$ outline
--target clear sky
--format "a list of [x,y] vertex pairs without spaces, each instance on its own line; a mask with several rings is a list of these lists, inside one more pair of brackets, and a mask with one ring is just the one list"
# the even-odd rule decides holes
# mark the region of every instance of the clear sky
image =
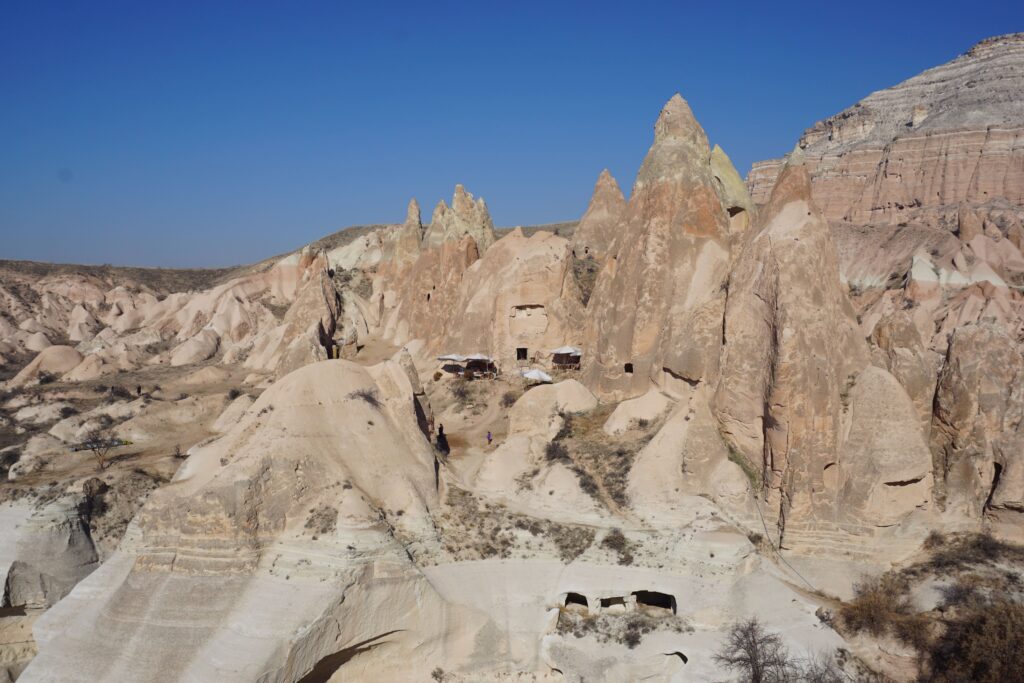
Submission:
[[713,143],[721,144],[744,175],[752,162],[788,152],[804,128],[865,96],[956,56],[985,36],[1024,30],[1024,2],[756,2],[465,2],[204,2],[0,0],[0,258],[166,266],[214,266],[251,262],[298,246],[348,225],[402,220],[408,198],[418,197],[427,221],[432,207],[459,182],[486,200],[498,226],[578,219],[601,169],[607,166],[627,192],[652,138],[652,125],[662,104],[677,90],[686,96]]

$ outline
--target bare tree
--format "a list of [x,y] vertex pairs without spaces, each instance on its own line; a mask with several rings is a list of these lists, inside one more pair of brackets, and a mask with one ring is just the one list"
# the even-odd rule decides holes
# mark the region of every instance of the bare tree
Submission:
[[716,663],[739,674],[743,683],[841,683],[846,680],[830,657],[813,656],[803,659],[792,659],[779,634],[767,632],[756,617],[732,623],[725,641],[714,657]]
[[735,622],[730,628],[725,641],[713,658],[716,663],[741,675],[741,680],[753,683],[783,683],[793,680],[788,652],[778,634],[767,632],[755,616],[746,620]]

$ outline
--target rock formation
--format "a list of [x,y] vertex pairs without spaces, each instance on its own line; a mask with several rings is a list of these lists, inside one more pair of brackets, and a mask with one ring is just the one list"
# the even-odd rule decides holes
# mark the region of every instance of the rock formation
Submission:
[[677,94],[665,105],[655,125],[655,139],[641,167],[621,223],[616,251],[600,273],[589,305],[585,344],[590,352],[584,362],[585,381],[603,396],[627,397],[645,393],[651,381],[671,383],[677,381],[699,382],[715,375],[729,257],[729,218],[716,189],[708,141],[686,102]]
[[585,213],[574,231],[571,243],[573,254],[577,259],[591,256],[600,260],[613,251],[613,245],[616,239],[622,216],[626,207],[626,201],[614,177],[606,169],[601,172],[596,183],[592,197]]
[[[458,186],[425,227],[414,199],[401,222],[338,233],[264,263],[206,275],[0,263],[0,537],[0,565],[5,583],[0,626],[0,675],[24,680],[412,681],[721,680],[730,675],[713,656],[733,621],[756,615],[794,652],[826,658],[853,680],[870,678],[867,668],[907,681],[921,672],[897,665],[903,647],[852,633],[822,592],[849,599],[855,582],[903,564],[921,580],[899,618],[931,639],[961,610],[935,597],[956,579],[930,571],[953,562],[937,531],[1024,538],[1024,254],[1020,158],[1022,37],[986,40],[957,60],[871,97],[810,130],[784,162],[757,165],[749,178],[753,199],[723,149],[713,146],[679,94],[663,107],[628,202],[606,170],[570,240],[549,227],[495,232],[486,204]],[[1005,588],[1024,578],[1012,550],[980,538],[985,566]],[[496,361],[497,377],[438,362],[439,353],[484,354]],[[109,459],[71,445],[98,438],[121,445]]]
[[839,280],[838,261],[828,227],[813,203],[807,168],[795,154],[782,173],[756,224],[745,236],[730,279],[725,321],[721,378],[714,401],[725,439],[762,475],[769,516],[777,521],[785,545],[813,550],[822,531],[834,534],[842,527],[849,536],[863,536],[867,527],[889,527],[930,502],[932,485],[931,464],[920,421],[906,392],[888,372],[868,365],[868,347],[859,335],[853,309]]
[[494,227],[483,199],[476,199],[460,184],[456,186],[450,208],[442,199],[434,210],[431,220],[431,224],[424,237],[425,247],[436,248],[447,242],[460,240],[465,236],[472,237],[480,253],[484,253],[494,242]]
[[[1024,89],[1024,34],[1012,34],[984,40],[950,63],[930,69],[894,87],[874,93],[852,107],[809,128],[800,140],[811,172],[814,198],[828,220],[861,223],[910,221],[941,207],[955,207],[962,202],[981,204],[999,198],[1019,206],[1024,204],[1024,102],[1019,95]],[[755,164],[749,178],[751,196],[758,204],[765,201],[781,165],[779,159]]]

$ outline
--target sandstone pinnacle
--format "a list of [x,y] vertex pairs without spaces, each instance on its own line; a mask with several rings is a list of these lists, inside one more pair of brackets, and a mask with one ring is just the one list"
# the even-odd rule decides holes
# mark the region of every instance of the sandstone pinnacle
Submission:
[[572,240],[572,248],[577,257],[592,256],[600,258],[611,252],[614,240],[618,233],[621,219],[627,204],[619,185],[608,169],[604,169],[599,176],[586,212],[577,227]]
[[419,205],[416,199],[412,198],[408,205],[405,223],[406,226],[421,226],[421,213]]
[[703,140],[706,146],[706,137],[703,130],[697,121],[688,103],[680,94],[676,92],[663,107],[655,125],[655,142],[667,137],[695,137]]

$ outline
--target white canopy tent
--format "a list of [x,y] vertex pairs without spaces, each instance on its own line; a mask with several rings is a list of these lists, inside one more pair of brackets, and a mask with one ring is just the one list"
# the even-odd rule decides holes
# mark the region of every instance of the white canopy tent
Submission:
[[551,355],[559,355],[580,356],[582,353],[580,349],[576,347],[570,346],[563,346],[558,348],[551,351]]
[[522,377],[527,380],[545,383],[550,383],[553,381],[551,376],[539,369],[528,369],[521,372]]

